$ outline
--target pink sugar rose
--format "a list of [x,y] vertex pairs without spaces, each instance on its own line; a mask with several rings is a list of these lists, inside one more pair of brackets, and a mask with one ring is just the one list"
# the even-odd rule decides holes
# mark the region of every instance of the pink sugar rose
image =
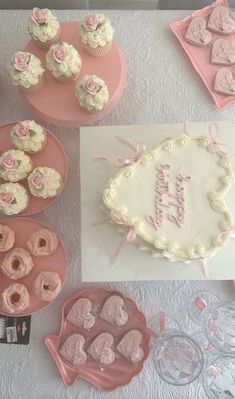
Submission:
[[94,94],[95,96],[99,87],[93,78],[90,78],[86,80],[85,84],[85,88],[88,93],[94,96]]
[[64,61],[67,53],[66,50],[63,45],[59,44],[57,46],[53,47],[52,52],[52,54],[56,62],[61,63]]
[[2,164],[6,169],[10,170],[14,170],[16,167],[17,163],[15,159],[14,159],[9,155],[7,156],[3,159]]
[[30,181],[31,183],[35,188],[40,190],[41,189],[44,187],[44,180],[42,176],[39,172],[35,172],[30,178]]
[[3,192],[1,193],[0,194],[0,205],[4,205],[11,204],[13,202],[14,198],[13,194],[9,192]]
[[17,128],[15,129],[15,133],[19,138],[24,140],[28,138],[29,136],[29,127],[25,124],[21,122],[17,125]]
[[99,21],[99,19],[97,15],[88,15],[84,20],[82,24],[86,31],[95,31],[97,28]]
[[28,54],[21,52],[17,52],[13,57],[13,64],[16,70],[21,71],[21,72],[26,70],[28,66]]
[[31,20],[37,25],[44,24],[47,22],[48,10],[49,9],[40,9],[36,7],[32,10]]

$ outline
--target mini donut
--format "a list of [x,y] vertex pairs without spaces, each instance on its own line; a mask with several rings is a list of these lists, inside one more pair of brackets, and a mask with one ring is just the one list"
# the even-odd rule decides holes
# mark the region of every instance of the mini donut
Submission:
[[4,225],[0,224],[0,252],[4,252],[8,251],[14,246],[15,240],[15,233],[11,228],[6,225]]
[[34,282],[33,287],[33,292],[36,297],[44,301],[49,301],[49,302],[55,299],[59,293],[62,287],[62,282],[59,276],[56,272],[46,271],[42,271],[44,272],[39,273]]
[[27,245],[28,248],[32,255],[37,256],[44,256],[49,255],[55,252],[57,248],[58,244],[58,239],[55,233],[50,230],[46,228],[43,228],[31,234],[28,240]]
[[4,258],[0,267],[3,273],[11,279],[15,279],[13,280],[19,279],[29,274],[34,266],[33,261],[29,252],[26,250],[22,248],[13,248],[11,251],[6,254]]
[[29,306],[29,301],[30,297],[28,292],[25,286],[21,284],[15,283],[14,283],[10,285],[1,293],[0,300],[1,310],[7,313],[19,313],[25,309]]

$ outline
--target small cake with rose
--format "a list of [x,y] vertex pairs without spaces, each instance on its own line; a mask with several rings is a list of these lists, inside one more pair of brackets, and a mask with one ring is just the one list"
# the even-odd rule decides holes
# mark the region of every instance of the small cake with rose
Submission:
[[42,9],[34,7],[31,15],[28,21],[27,27],[30,35],[35,44],[41,48],[49,48],[52,44],[58,42],[60,35],[60,25],[57,19],[50,10],[46,8]]
[[88,112],[96,112],[102,110],[109,99],[109,92],[106,83],[101,79],[95,75],[85,75],[82,79],[77,82],[76,89],[76,97],[81,107]]
[[42,151],[45,147],[47,142],[47,132],[43,127],[32,120],[26,120],[18,123],[14,126],[11,132],[11,140],[13,145],[19,149],[29,153],[35,154]]
[[49,302],[53,300],[57,297],[61,290],[62,286],[62,282],[60,277],[57,272],[47,271],[43,271],[38,274],[38,275],[35,280],[33,286],[33,293],[38,299]]
[[114,30],[112,26],[111,22],[109,18],[102,14],[96,14],[92,15],[87,15],[80,25],[80,38],[83,46],[86,51],[91,55],[97,57],[102,57],[108,53],[112,46],[113,34]]
[[14,215],[18,214],[27,208],[27,207],[29,203],[29,196],[26,190],[21,184],[17,183],[5,183],[0,185],[0,212],[4,214],[5,215]]
[[19,313],[26,309],[29,305],[30,300],[30,296],[28,291],[26,287],[22,284],[16,283],[12,283],[1,293],[0,298],[0,309],[4,312],[8,313],[15,314]]
[[26,179],[33,167],[32,160],[24,151],[20,150],[11,149],[3,153],[0,157],[0,178],[6,181],[15,182]]
[[64,83],[68,83],[76,80],[79,74],[81,67],[82,63],[81,58],[77,50],[71,45],[65,42],[59,42],[58,44],[52,45],[47,53],[46,58],[46,64],[49,71],[50,71],[54,78]]
[[28,184],[30,192],[33,196],[45,199],[50,198],[56,197],[61,192],[63,185],[63,180],[59,172],[53,168],[45,167],[36,167],[33,171],[28,178]]
[[12,250],[7,253],[1,263],[0,268],[3,273],[9,278],[13,280],[16,280],[22,278],[26,276],[30,273],[34,266],[34,264],[32,258],[30,254],[26,249],[22,248],[13,248]]
[[10,228],[10,227],[6,225],[0,224],[0,252],[6,252],[10,250],[14,246],[15,240],[15,231]]
[[7,66],[13,85],[16,86],[26,92],[33,93],[38,91],[42,86],[44,78],[44,70],[42,67],[41,61],[34,55],[28,52],[17,51],[11,58]]

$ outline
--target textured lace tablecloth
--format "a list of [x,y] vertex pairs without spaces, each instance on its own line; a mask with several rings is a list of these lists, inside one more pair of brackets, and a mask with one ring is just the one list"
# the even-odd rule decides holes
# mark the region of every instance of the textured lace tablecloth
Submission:
[[[125,399],[173,399],[206,398],[198,382],[181,388],[176,388],[161,381],[155,372],[151,356],[147,361],[144,370],[129,385],[110,393],[103,393],[84,381],[77,381],[73,386],[66,388],[63,384],[53,360],[44,345],[44,337],[59,330],[61,314],[60,310],[64,301],[85,285],[81,283],[79,239],[79,129],[62,129],[49,126],[62,142],[69,159],[69,181],[61,197],[51,208],[36,217],[57,230],[67,249],[69,264],[68,277],[64,288],[58,299],[46,309],[32,316],[31,338],[29,347],[1,344],[0,377],[0,399],[90,399],[94,398]],[[169,23],[187,15],[187,11],[108,11],[116,30],[115,35],[116,40],[120,45],[128,63],[128,76],[125,94],[115,110],[100,123],[104,125],[149,124],[173,122],[234,119],[235,105],[221,111],[216,110],[203,84],[199,79],[179,45],[168,28]],[[232,282],[169,282],[158,282],[112,283],[110,286],[119,288],[136,300],[148,317],[152,317],[160,306],[177,317],[184,331],[193,332],[194,324],[188,319],[186,306],[193,292],[200,289],[209,289],[223,298],[235,298]],[[34,117],[23,103],[16,89],[11,86],[5,67],[6,61],[13,52],[23,48],[29,38],[25,26],[29,11],[0,11],[0,123]],[[73,11],[57,11],[58,17],[62,20],[80,19],[85,12]]]

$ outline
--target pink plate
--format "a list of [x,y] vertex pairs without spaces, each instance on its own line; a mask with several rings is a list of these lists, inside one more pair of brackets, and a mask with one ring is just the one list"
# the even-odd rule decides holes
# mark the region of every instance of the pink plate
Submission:
[[[138,374],[142,369],[145,361],[149,354],[149,344],[150,336],[147,330],[146,319],[144,315],[138,308],[135,302],[118,291],[101,288],[89,289],[80,291],[76,296],[67,300],[63,306],[62,311],[62,321],[59,336],[53,335],[45,337],[45,343],[53,358],[58,368],[65,385],[72,385],[77,378],[83,378],[104,391],[111,391],[118,387],[128,384],[134,376]],[[102,366],[90,357],[87,360],[82,366],[78,367],[71,365],[59,355],[59,349],[68,336],[77,332],[83,335],[86,341],[90,343],[99,333],[106,331],[113,335],[114,339],[118,340],[128,331],[134,329],[138,329],[142,334],[143,339],[142,346],[144,353],[144,357],[140,362],[134,363],[117,354],[114,362],[110,365]],[[115,326],[104,320],[98,317],[95,324],[90,330],[80,329],[66,320],[66,316],[73,305],[79,298],[88,298],[100,308],[110,295],[117,295],[123,298],[129,315],[129,320],[124,326],[120,327]]]
[[[34,267],[29,275],[19,280],[11,280],[0,271],[0,292],[1,292],[12,283],[17,282],[24,284],[30,293],[30,306],[20,313],[17,313],[17,316],[23,316],[31,314],[47,306],[50,303],[37,299],[32,293],[32,288],[34,280],[41,271],[53,271],[58,273],[63,284],[65,280],[67,271],[67,260],[64,248],[60,240],[59,244],[55,253],[47,256],[39,257],[32,256]],[[16,238],[14,247],[19,247],[27,249],[27,245],[26,245],[29,235],[42,228],[47,228],[52,230],[50,227],[36,220],[25,218],[18,218],[7,219],[0,222],[2,225],[6,225],[15,231]],[[4,257],[5,253],[0,253],[0,264]],[[4,314],[8,316],[12,316],[15,314],[8,314],[1,311],[1,314]]]
[[124,58],[117,44],[113,42],[112,48],[106,56],[98,58],[88,55],[82,46],[79,37],[79,26],[78,22],[61,22],[61,40],[73,45],[78,51],[82,60],[82,67],[78,79],[87,74],[95,74],[99,77],[105,80],[109,90],[110,98],[107,104],[101,112],[90,113],[81,109],[75,97],[75,82],[67,84],[57,82],[46,68],[45,61],[46,51],[36,47],[33,41],[29,42],[25,49],[40,58],[45,69],[45,82],[41,90],[35,94],[22,93],[37,115],[44,120],[49,123],[61,126],[72,127],[91,124],[103,118],[116,104],[123,93],[126,77],[126,67]]
[[[68,173],[68,166],[67,159],[61,144],[55,136],[46,129],[47,133],[47,145],[43,151],[35,155],[29,154],[33,162],[34,167],[40,166],[44,166],[53,168],[57,170],[61,175],[63,179],[65,185],[67,179]],[[26,187],[29,194],[30,200],[28,207],[24,211],[19,214],[22,216],[26,216],[30,215],[35,214],[49,207],[58,197],[45,199],[37,198],[31,195],[27,187],[27,183],[26,181],[21,184]],[[14,125],[18,122],[14,122],[4,125],[0,126],[0,153],[10,149],[15,148],[11,142],[10,136],[10,132]],[[5,181],[0,178],[0,184],[5,183]]]

